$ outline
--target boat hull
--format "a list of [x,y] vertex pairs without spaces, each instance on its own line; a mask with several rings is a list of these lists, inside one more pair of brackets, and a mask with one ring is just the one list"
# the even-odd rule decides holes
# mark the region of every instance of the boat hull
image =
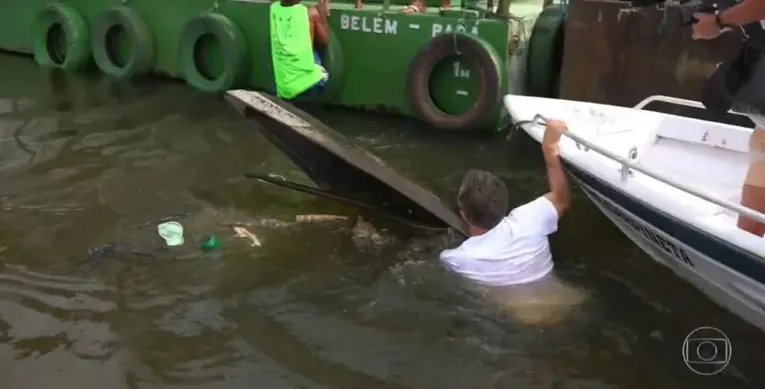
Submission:
[[[640,200],[623,193],[606,182],[570,164],[565,162],[566,168],[578,185],[604,215],[632,241],[653,259],[672,270],[675,274],[689,282],[715,302],[765,332],[765,274],[762,261],[746,252],[719,240],[715,237],[676,220]],[[710,323],[698,323],[705,326]],[[720,257],[713,254],[726,256]]]
[[[611,221],[651,257],[697,287],[714,301],[759,328],[765,331],[765,240],[736,228],[736,212],[733,192],[739,193],[748,164],[747,153],[751,129],[696,119],[641,110],[641,105],[631,108],[577,101],[506,95],[503,101],[520,127],[537,142],[543,142],[545,127],[538,117],[555,117],[565,121],[569,129],[558,145],[564,167],[586,194]],[[701,106],[696,102],[679,100],[663,96],[653,96],[644,101],[664,101],[674,105]],[[688,181],[702,182],[698,187]]]

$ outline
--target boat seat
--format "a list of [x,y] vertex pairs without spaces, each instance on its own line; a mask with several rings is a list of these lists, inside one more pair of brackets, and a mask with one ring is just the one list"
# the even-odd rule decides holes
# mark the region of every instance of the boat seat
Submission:
[[597,143],[611,152],[615,154],[626,158],[630,158],[630,151],[633,147],[636,148],[637,154],[635,161],[640,161],[641,157],[649,151],[656,141],[656,137],[654,133],[650,132],[644,132],[636,131],[630,128],[625,128],[617,127],[607,131],[603,131],[597,135]]
[[[734,227],[736,226],[738,218],[738,213],[734,211],[724,208],[724,207],[700,200],[708,204],[708,208],[699,210],[702,215],[704,215],[704,209],[711,211],[707,216],[724,224]],[[740,202],[740,191],[738,193],[723,197],[732,203],[739,204]]]
[[[666,177],[709,192],[720,198],[738,204],[740,200],[741,183],[746,170],[746,156],[737,152],[704,145],[660,137],[657,143],[650,149],[641,162],[648,168],[659,172]],[[655,189],[661,191],[662,195],[672,199],[679,205],[690,208],[700,216],[716,217],[726,213],[737,214],[718,205],[671,187],[656,183]],[[678,158],[682,158],[683,163],[675,163]]]
[[[728,212],[735,214],[735,212],[730,211],[718,205],[698,197],[686,193],[678,189],[662,184],[655,187],[656,191],[666,198],[671,199],[676,203],[693,210],[693,212],[702,217],[706,216],[715,217],[721,214]],[[740,189],[733,193],[728,193],[718,194],[718,197],[723,198],[735,203],[740,202]]]

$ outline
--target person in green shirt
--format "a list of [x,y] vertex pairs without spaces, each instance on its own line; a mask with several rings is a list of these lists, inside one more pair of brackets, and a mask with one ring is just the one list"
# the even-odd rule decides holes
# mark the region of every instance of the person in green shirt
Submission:
[[302,4],[300,0],[277,0],[270,5],[270,33],[271,53],[277,97],[290,100],[300,96],[307,95],[319,92],[326,85],[329,76],[322,64],[318,49],[325,47],[329,44],[327,18],[329,14],[329,0],[320,0],[319,4],[309,8]]

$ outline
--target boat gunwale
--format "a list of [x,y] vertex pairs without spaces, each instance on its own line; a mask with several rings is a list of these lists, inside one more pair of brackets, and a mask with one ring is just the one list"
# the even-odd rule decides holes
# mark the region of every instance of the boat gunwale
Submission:
[[[612,170],[613,164],[624,166],[624,162],[635,165],[622,157],[612,158],[599,152],[590,153],[585,149],[579,149],[576,145],[577,141],[570,137],[569,130],[568,142],[564,142],[559,146],[564,165],[569,164],[606,184],[637,202],[650,207],[680,222],[689,228],[728,245],[733,246],[750,254],[765,267],[765,245],[763,239],[727,224],[722,229],[714,222],[715,218],[693,212],[695,208],[686,206],[675,199],[663,202],[653,201],[657,191],[650,188],[646,181],[634,177],[627,180],[621,180],[621,172]],[[525,120],[518,125],[537,142],[541,142],[544,127],[537,121]],[[646,169],[643,165],[633,170],[652,179],[648,182],[656,182],[660,185],[683,191],[693,197],[708,201],[694,193],[673,186],[640,171]],[[632,108],[565,100],[569,103],[583,104],[590,107],[599,106],[610,109],[616,108],[627,110]],[[706,121],[682,116],[641,110],[652,115],[669,116],[706,123]],[[714,123],[715,125],[737,129],[746,128],[721,123]],[[508,100],[514,95],[507,95],[504,100],[508,110],[513,111]],[[603,168],[601,163],[605,160],[610,162],[609,168]],[[629,191],[623,189],[629,183],[631,187]],[[636,188],[640,194],[647,196],[635,196]],[[532,98],[538,100],[542,99],[561,101],[556,99]],[[726,199],[723,203],[733,203]],[[667,179],[673,183],[676,179]],[[765,282],[765,274],[762,281]]]

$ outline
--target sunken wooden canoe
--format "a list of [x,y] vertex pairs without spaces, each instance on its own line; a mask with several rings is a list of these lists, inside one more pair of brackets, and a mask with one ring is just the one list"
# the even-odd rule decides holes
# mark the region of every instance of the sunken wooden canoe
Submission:
[[250,176],[278,185],[329,198],[337,201],[375,210],[391,218],[419,228],[445,230],[450,227],[467,236],[467,227],[460,217],[435,194],[397,172],[372,153],[351,143],[343,136],[313,117],[283,100],[261,93],[242,90],[227,91],[225,99],[272,143],[283,152],[316,184],[315,188],[254,174]]

